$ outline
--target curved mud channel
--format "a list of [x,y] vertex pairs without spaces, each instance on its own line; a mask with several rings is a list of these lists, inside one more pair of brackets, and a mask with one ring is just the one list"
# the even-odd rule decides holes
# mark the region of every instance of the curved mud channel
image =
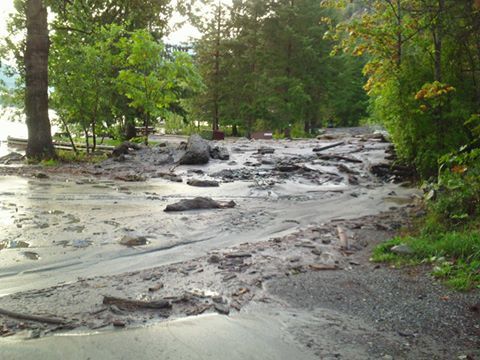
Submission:
[[[321,140],[281,141],[231,141],[224,143],[230,153],[229,161],[212,160],[205,166],[177,166],[174,173],[183,179],[183,184],[155,177],[155,171],[170,171],[171,164],[154,166],[141,161],[143,154],[132,154],[122,163],[107,162],[94,168],[78,169],[74,172],[50,171],[47,176],[37,176],[43,169],[27,170],[27,176],[17,176],[21,171],[4,170],[0,182],[0,308],[22,313],[51,316],[65,320],[66,325],[54,326],[0,316],[0,356],[11,359],[61,359],[67,352],[72,359],[103,358],[224,359],[227,352],[230,359],[309,359],[446,358],[470,354],[478,342],[473,323],[466,323],[456,346],[442,346],[442,336],[451,336],[446,329],[438,339],[428,331],[411,330],[383,328],[368,311],[358,315],[341,306],[346,299],[363,298],[364,294],[356,288],[338,298],[334,306],[317,292],[326,285],[341,281],[347,285],[358,272],[372,273],[374,266],[368,262],[369,251],[374,244],[389,237],[406,224],[418,195],[416,190],[376,178],[369,170],[372,165],[385,162],[386,151],[390,145],[377,136],[357,131],[336,132]],[[229,209],[167,213],[163,211],[168,203],[203,195],[221,201],[235,201],[236,207]],[[160,311],[118,308],[101,302],[106,296],[145,301],[162,299],[170,302],[170,309]],[[474,297],[452,294],[440,286],[426,295],[439,302],[434,291],[447,292],[451,298],[468,305]],[[220,187],[200,188],[187,185],[186,179],[219,180]],[[119,243],[125,235],[146,238],[146,245],[127,247]],[[132,173],[145,175],[146,181],[128,182],[115,179],[119,175]],[[455,306],[451,322],[467,321],[468,315]],[[319,152],[330,157],[317,156],[313,149],[340,141],[344,144]],[[338,237],[338,226],[345,231],[348,239],[347,250]],[[385,307],[395,306],[395,292],[385,299]],[[298,282],[311,284],[312,288],[297,289]],[[259,154],[258,149],[273,148],[273,153]],[[354,281],[368,283],[373,277],[366,276]],[[382,283],[369,292],[387,287]],[[307,304],[297,300],[311,297]],[[409,283],[413,290],[420,284]],[[425,282],[423,274],[417,281]]]

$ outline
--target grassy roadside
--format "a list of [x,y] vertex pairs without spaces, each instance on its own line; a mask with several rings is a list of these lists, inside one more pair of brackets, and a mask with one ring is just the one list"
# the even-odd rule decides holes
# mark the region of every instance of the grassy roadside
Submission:
[[[440,160],[439,175],[435,183],[428,184],[424,189],[426,194],[425,199],[426,216],[417,225],[415,230],[405,236],[395,238],[376,247],[372,256],[372,261],[379,262],[387,262],[399,265],[431,264],[433,275],[444,280],[447,284],[459,290],[465,291],[480,288],[480,149],[477,148],[468,152],[449,155]],[[398,245],[403,245],[399,248],[393,248]]]
[[[480,288],[480,233],[476,230],[466,230],[464,231],[453,231],[441,232],[437,234],[422,234],[414,236],[397,237],[379,245],[374,250],[372,256],[372,262],[392,263],[397,266],[402,266],[428,264],[432,265],[432,274],[437,278],[444,280],[446,284],[458,290],[465,291]],[[405,253],[399,254],[395,252],[395,246],[401,245]]]

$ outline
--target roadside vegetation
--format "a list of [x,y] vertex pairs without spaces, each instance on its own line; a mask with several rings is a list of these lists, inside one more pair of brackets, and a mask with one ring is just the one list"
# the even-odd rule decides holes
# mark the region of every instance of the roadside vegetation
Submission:
[[[397,265],[406,265],[431,264],[433,268],[432,272],[435,277],[445,280],[447,284],[460,290],[480,289],[480,153],[477,149],[466,153],[446,156],[440,166],[440,172],[437,182],[425,186],[426,196],[425,203],[426,213],[425,217],[419,220],[413,232],[409,236],[397,237],[380,245],[374,250],[372,260],[376,262],[390,262]],[[395,246],[406,246],[406,250],[401,254],[395,253]]]
[[[334,53],[347,53],[368,58],[363,71],[367,78],[365,89],[370,97],[370,118],[385,125],[394,142],[398,160],[413,167],[425,191],[425,218],[420,220],[415,231],[409,236],[396,238],[378,247],[373,254],[373,260],[405,264],[433,263],[433,274],[458,289],[466,290],[480,287],[480,102],[480,54],[478,47],[480,40],[480,4],[476,1],[460,1],[446,0],[424,1],[385,0],[379,1],[334,1],[324,0],[323,5],[342,9],[351,16],[340,24],[331,27],[329,36],[337,41]],[[401,244],[406,246],[401,255],[392,252],[392,247]]]

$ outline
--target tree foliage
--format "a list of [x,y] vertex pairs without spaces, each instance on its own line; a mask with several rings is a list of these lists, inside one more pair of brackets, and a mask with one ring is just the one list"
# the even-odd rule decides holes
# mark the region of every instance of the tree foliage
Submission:
[[255,128],[279,130],[290,128],[302,129],[299,134],[309,133],[312,128],[321,126],[333,121],[340,125],[355,125],[366,113],[365,95],[362,89],[362,75],[358,70],[363,65],[349,56],[334,59],[329,56],[332,42],[323,38],[327,27],[323,19],[331,17],[331,22],[335,22],[339,12],[321,8],[316,0],[283,0],[268,2],[257,0],[235,0],[230,7],[214,5],[211,17],[202,26],[203,37],[196,43],[198,65],[207,85],[205,93],[197,99],[195,108],[199,117],[214,124],[240,126],[248,136]]
[[480,42],[480,10],[474,1],[432,0],[371,0],[350,2],[324,1],[323,6],[339,6],[351,14],[350,18],[331,31],[332,38],[338,42],[335,50],[369,57],[363,71],[368,78],[365,88],[371,97],[373,116],[386,125],[392,136],[400,156],[406,161],[414,164],[421,175],[427,177],[436,174],[437,158],[472,140],[475,135],[466,122],[480,112],[480,52],[478,46]]

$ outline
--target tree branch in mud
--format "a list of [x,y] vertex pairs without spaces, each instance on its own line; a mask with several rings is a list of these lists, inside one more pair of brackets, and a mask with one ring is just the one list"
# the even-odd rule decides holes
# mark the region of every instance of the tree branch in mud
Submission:
[[320,152],[329,149],[346,144],[342,141],[343,142],[339,142],[335,143],[320,147],[317,147],[313,148],[313,152]]
[[339,155],[327,154],[322,155],[318,154],[318,158],[324,160],[343,160],[347,162],[358,163],[362,163],[362,161],[358,159],[352,157],[348,157]]
[[65,320],[57,318],[51,317],[32,315],[19,313],[3,309],[0,309],[0,315],[3,315],[8,317],[17,319],[22,320],[31,321],[49,324],[60,325],[64,325],[67,323]]
[[103,303],[105,305],[116,305],[119,309],[124,310],[147,309],[168,309],[172,307],[170,302],[165,300],[147,301],[134,300],[128,299],[119,298],[108,296],[104,296]]

